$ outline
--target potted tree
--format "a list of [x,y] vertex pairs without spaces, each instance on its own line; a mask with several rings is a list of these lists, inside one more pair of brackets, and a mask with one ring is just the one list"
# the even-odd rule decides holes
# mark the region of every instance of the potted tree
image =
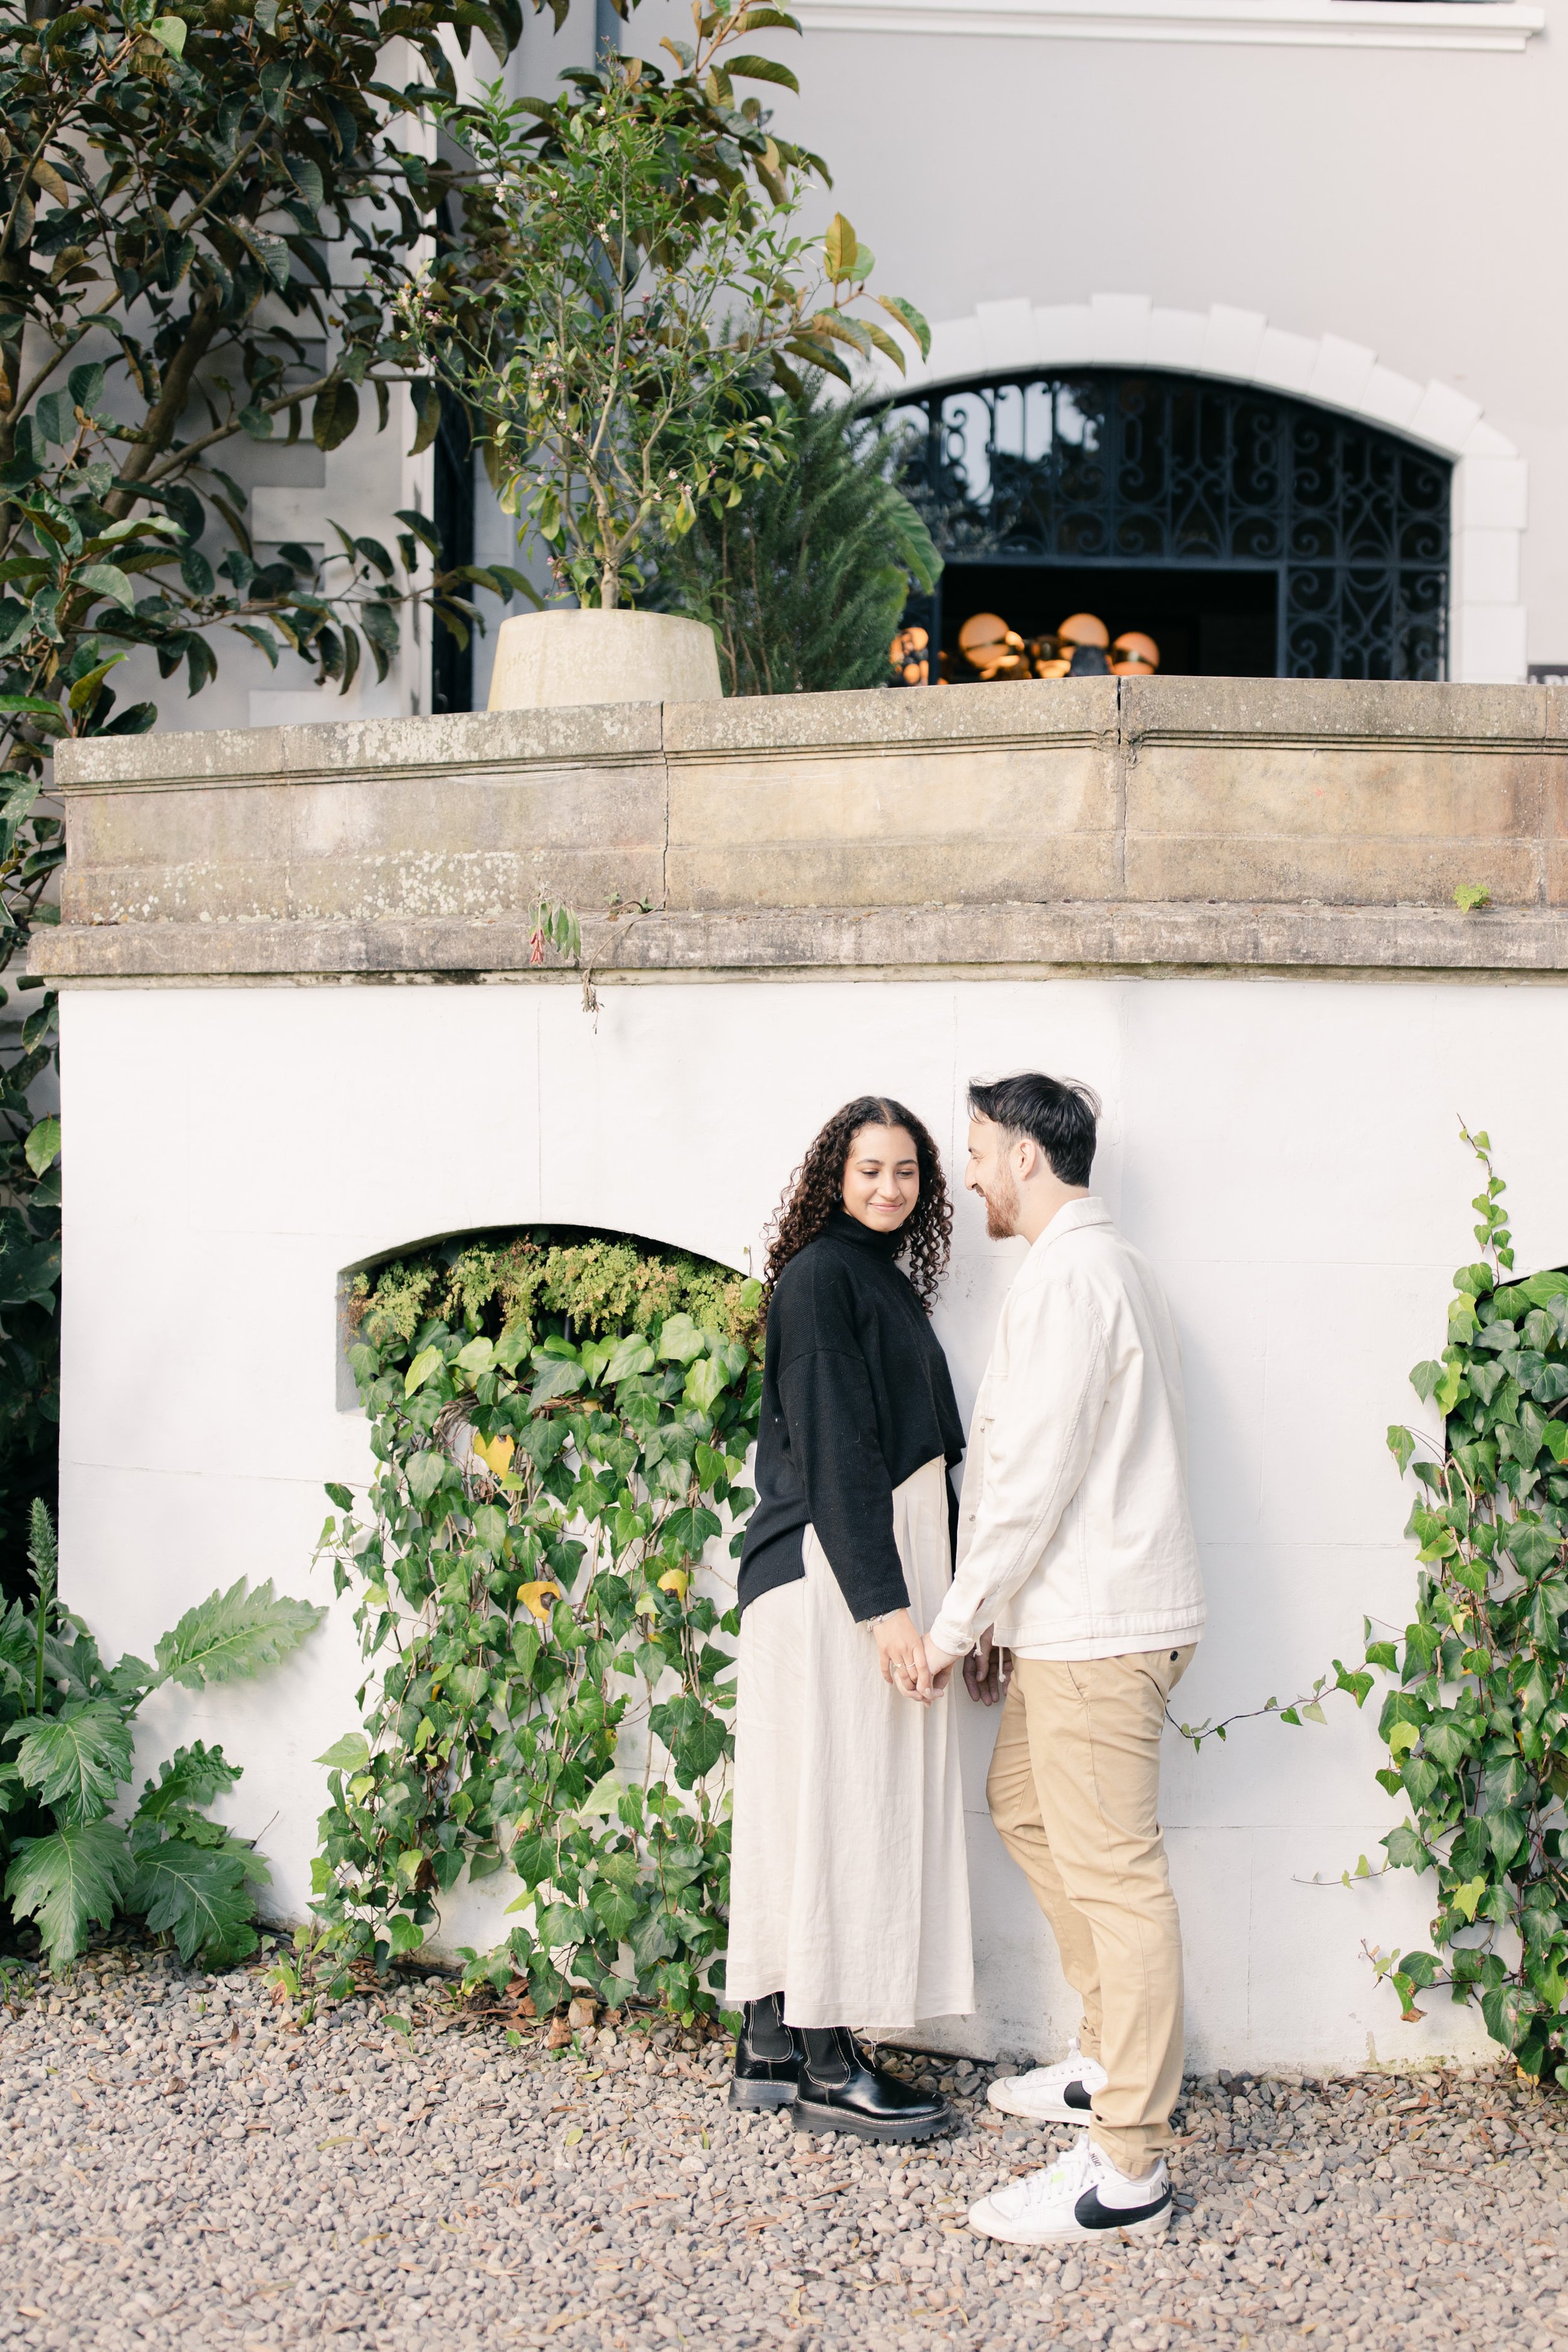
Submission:
[[473,162],[461,264],[412,280],[402,300],[411,339],[473,415],[502,504],[545,544],[558,585],[579,601],[502,625],[489,707],[647,698],[716,699],[721,689],[711,632],[702,623],[632,607],[648,550],[689,530],[701,505],[718,511],[785,460],[795,408],[776,390],[801,391],[792,359],[847,377],[847,354],[903,356],[873,306],[925,351],[930,334],[910,304],[867,292],[873,257],[841,215],[816,238],[795,233],[801,180],[815,161],[772,140],[755,100],[734,104],[733,79],[794,79],[775,60],[725,53],[727,44],[757,24],[793,24],[780,10],[739,7],[704,16],[696,50],[672,42],[679,75],[623,57],[574,78],[559,101],[505,100],[500,84],[442,114]]

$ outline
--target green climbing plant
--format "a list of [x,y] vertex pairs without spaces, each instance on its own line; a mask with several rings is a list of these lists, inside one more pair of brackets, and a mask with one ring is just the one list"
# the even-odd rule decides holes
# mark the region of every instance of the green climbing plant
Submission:
[[[1489,2032],[1528,2076],[1568,2084],[1568,1270],[1552,1269],[1516,1280],[1512,1242],[1489,1135],[1460,1129],[1485,1175],[1474,1203],[1479,1260],[1457,1270],[1443,1353],[1413,1368],[1411,1384],[1436,1418],[1429,1432],[1394,1423],[1385,1440],[1400,1469],[1418,1483],[1405,1533],[1418,1547],[1415,1615],[1401,1633],[1381,1639],[1365,1620],[1364,1667],[1317,1676],[1309,1696],[1249,1710],[1293,1724],[1326,1721],[1320,1698],[1339,1688],[1362,1706],[1380,1674],[1388,1680],[1379,1721],[1389,1760],[1376,1774],[1385,1792],[1408,1800],[1409,1816],[1382,1840],[1387,1861],[1375,1872],[1363,1855],[1344,1885],[1406,1868],[1436,1881],[1428,1948],[1368,1953],[1413,2022],[1419,1993],[1447,1989],[1456,2002],[1479,2004]],[[1235,1716],[1178,1729],[1196,1747],[1245,1717]]]
[[363,1723],[326,1750],[330,1795],[314,1874],[322,1949],[384,1969],[422,1947],[457,1883],[510,1873],[517,1925],[494,1952],[466,1951],[468,1984],[517,1985],[542,2013],[577,1986],[607,2001],[656,1997],[686,2017],[716,2005],[728,1885],[729,1636],[738,1625],[698,1580],[704,1554],[728,1534],[732,1553],[753,1494],[739,1482],[760,1409],[760,1286],[719,1266],[621,1237],[537,1232],[399,1259],[357,1279],[349,1296],[350,1360],[369,1419],[376,1471],[363,1497],[334,1484],[321,1546],[341,1592],[352,1590],[367,1677],[359,1696]]
[[1369,1643],[1366,1659],[1393,1678],[1380,1717],[1390,1761],[1377,1776],[1388,1792],[1407,1797],[1411,1815],[1384,1840],[1390,1865],[1434,1876],[1437,1897],[1429,1948],[1375,1957],[1411,2016],[1418,1991],[1447,1986],[1457,2001],[1479,2001],[1488,2030],[1528,2075],[1568,2083],[1568,1273],[1554,1270],[1514,1279],[1514,1252],[1488,1135],[1465,1133],[1486,1178],[1475,1202],[1479,1259],[1457,1272],[1443,1355],[1415,1367],[1411,1383],[1439,1418],[1432,1433],[1392,1425],[1386,1440],[1402,1471],[1412,1470],[1421,1488],[1406,1530],[1420,1545],[1416,1611],[1400,1639]]

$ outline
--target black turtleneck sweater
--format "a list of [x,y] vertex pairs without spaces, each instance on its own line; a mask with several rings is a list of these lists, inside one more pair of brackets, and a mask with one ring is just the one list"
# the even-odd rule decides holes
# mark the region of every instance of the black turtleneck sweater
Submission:
[[757,1503],[750,1517],[738,1579],[739,1607],[803,1575],[802,1530],[812,1525],[857,1622],[910,1605],[894,1538],[892,1490],[935,1456],[953,1465],[963,1454],[964,1439],[945,1358],[912,1285],[894,1263],[901,1236],[877,1234],[837,1208],[822,1234],[789,1262],[774,1287],[768,1309],[756,1470]]

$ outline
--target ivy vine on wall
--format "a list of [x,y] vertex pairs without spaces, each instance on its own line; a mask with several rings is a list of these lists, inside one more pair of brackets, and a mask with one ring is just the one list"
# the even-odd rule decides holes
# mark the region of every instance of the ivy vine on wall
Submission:
[[1481,1259],[1458,1271],[1443,1357],[1415,1366],[1411,1381],[1442,1419],[1433,1436],[1392,1425],[1387,1441],[1402,1470],[1412,1467],[1424,1490],[1409,1518],[1421,1568],[1415,1617],[1399,1640],[1368,1643],[1367,1662],[1394,1676],[1379,1725],[1391,1754],[1380,1783],[1409,1800],[1413,1815],[1384,1840],[1392,1866],[1435,1874],[1438,1898],[1428,1949],[1377,1957],[1412,2018],[1418,1991],[1445,1985],[1457,2001],[1479,2001],[1489,2032],[1528,2075],[1568,2083],[1568,1274],[1553,1270],[1514,1280],[1514,1255],[1488,1135],[1466,1136],[1485,1171],[1476,1231]]
[[421,1948],[458,1880],[515,1874],[517,1926],[496,1952],[466,1952],[469,1984],[525,1977],[542,2014],[578,1984],[607,2002],[656,1997],[684,2016],[712,2008],[721,1987],[730,1853],[725,1764],[735,1621],[697,1576],[705,1548],[737,1530],[754,1496],[739,1481],[760,1402],[760,1286],[710,1263],[617,1236],[540,1230],[499,1241],[444,1245],[359,1276],[350,1294],[351,1363],[368,1416],[377,1467],[365,1505],[335,1484],[322,1541],[340,1593],[352,1589],[367,1679],[359,1695],[364,1726],[327,1750],[330,1794],[313,1891],[327,1949],[385,1965]]

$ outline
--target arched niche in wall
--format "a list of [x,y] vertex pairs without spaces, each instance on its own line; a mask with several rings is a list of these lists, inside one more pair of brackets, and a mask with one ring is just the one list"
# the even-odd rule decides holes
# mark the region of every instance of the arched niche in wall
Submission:
[[[749,1270],[729,1265],[685,1245],[621,1230],[533,1220],[524,1224],[426,1234],[375,1252],[339,1271],[335,1403],[344,1412],[362,1409],[350,1353],[365,1306],[391,1270],[402,1268],[401,1291],[410,1312],[452,1319],[471,1307],[476,1329],[498,1338],[516,1300],[531,1301],[541,1326],[557,1321],[568,1298],[602,1302],[606,1326],[637,1325],[647,1309],[677,1303],[701,1322],[701,1306],[710,1301],[719,1328]],[[552,1282],[551,1253],[562,1253],[560,1280]]]

